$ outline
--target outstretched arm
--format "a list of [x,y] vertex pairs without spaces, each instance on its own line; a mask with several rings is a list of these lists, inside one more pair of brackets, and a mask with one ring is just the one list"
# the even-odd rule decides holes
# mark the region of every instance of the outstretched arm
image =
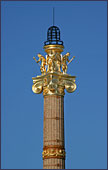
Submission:
[[74,55],[68,63],[69,65],[75,57]]
[[36,61],[36,64],[37,62],[40,67],[40,64],[38,63],[39,61],[40,60],[37,61],[35,57],[32,58]]
[[33,58],[36,62],[37,64],[39,61],[38,59],[38,62],[34,56]]

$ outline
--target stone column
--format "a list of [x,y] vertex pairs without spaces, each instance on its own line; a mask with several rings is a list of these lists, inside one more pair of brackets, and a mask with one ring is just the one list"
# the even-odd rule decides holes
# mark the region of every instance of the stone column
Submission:
[[65,169],[65,157],[64,140],[64,98],[63,96],[53,95],[47,95],[49,96],[44,96],[44,121],[43,138],[43,169]]

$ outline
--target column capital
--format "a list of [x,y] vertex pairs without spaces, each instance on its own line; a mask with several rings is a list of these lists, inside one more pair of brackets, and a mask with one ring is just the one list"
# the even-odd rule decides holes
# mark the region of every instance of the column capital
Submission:
[[66,89],[66,91],[70,93],[74,92],[76,88],[75,79],[77,77],[73,76],[72,76],[68,74],[59,73],[55,72],[51,72],[49,73],[44,74],[46,75],[42,75],[32,78],[33,79],[33,83],[32,90],[33,92],[38,94],[42,92],[43,90],[43,94],[44,96],[47,95],[57,95],[64,96],[65,94],[64,89]]

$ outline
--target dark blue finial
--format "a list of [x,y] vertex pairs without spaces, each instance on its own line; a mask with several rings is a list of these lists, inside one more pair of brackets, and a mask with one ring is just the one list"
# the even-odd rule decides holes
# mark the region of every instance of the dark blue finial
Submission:
[[52,26],[48,29],[47,34],[47,41],[44,42],[44,45],[53,45],[51,44],[56,45],[63,45],[63,41],[60,40],[60,29],[59,28],[55,26]]

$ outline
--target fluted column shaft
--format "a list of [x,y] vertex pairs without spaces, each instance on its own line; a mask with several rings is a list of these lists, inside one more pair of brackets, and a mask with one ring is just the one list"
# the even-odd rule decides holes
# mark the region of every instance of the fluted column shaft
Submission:
[[65,169],[65,158],[64,141],[64,98],[63,96],[51,95],[52,96],[48,95],[50,96],[44,96],[44,121],[43,138],[43,169]]

